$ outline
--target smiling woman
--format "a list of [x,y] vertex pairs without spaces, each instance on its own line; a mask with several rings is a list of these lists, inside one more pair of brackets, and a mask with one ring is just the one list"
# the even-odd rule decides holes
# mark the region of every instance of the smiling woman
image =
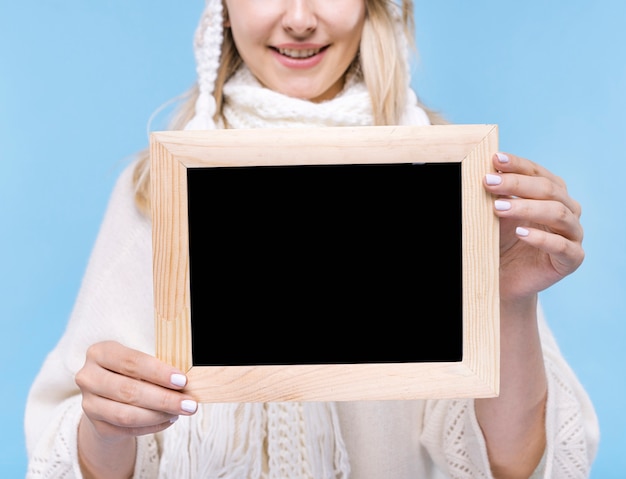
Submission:
[[[150,155],[147,147],[119,176],[65,333],[44,363],[30,390],[25,417],[30,477],[179,478],[222,477],[226,479],[296,478],[331,479],[479,477],[586,477],[597,451],[598,433],[595,412],[583,387],[561,354],[538,303],[538,293],[574,272],[583,261],[581,209],[561,178],[535,162],[513,154],[489,150],[486,164],[490,171],[468,185],[489,204],[499,227],[499,294],[490,299],[500,305],[500,391],[499,397],[436,397],[406,401],[364,401],[205,403],[193,394],[184,371],[155,356],[155,320],[174,326],[155,309],[152,270],[152,191]],[[412,1],[370,0],[207,0],[196,33],[197,80],[168,129],[189,131],[201,136],[208,130],[262,128],[265,141],[280,141],[277,128],[357,127],[390,128],[400,125],[430,129],[440,119],[418,101],[409,79],[409,46],[412,41]],[[362,340],[360,315],[345,314],[308,322],[296,311],[283,319],[276,333],[293,352],[314,337],[312,353],[333,345],[340,350]],[[236,223],[240,219],[227,195],[256,206],[281,199],[288,205],[301,190],[277,198],[270,192],[232,187],[200,208],[217,208]],[[420,223],[419,216],[433,214],[428,201],[419,201],[408,232],[418,231],[421,244],[448,244],[450,233]],[[230,329],[225,339],[219,333],[223,325],[207,313],[207,344],[229,340],[232,348],[245,348],[245,341],[258,341],[253,328]],[[445,246],[435,257],[440,302],[448,301],[449,282],[458,282],[458,274],[451,272]],[[227,276],[235,288],[244,281],[268,282],[268,277],[244,271]],[[452,197],[440,179],[429,186],[440,204]],[[405,350],[419,346],[421,339],[399,330]],[[247,231],[232,241],[258,244],[257,229]],[[334,325],[355,324],[347,336],[337,337]],[[275,332],[265,318],[245,317],[259,327]],[[294,287],[287,302],[307,297]],[[210,236],[227,237],[225,230],[213,229]],[[350,178],[334,188],[351,190]],[[429,310],[422,312],[419,320],[432,321]],[[216,292],[209,286],[202,293],[209,297]],[[180,235],[170,235],[166,241],[180,241]],[[194,218],[204,218],[203,211],[194,210]],[[280,341],[268,344],[276,349],[284,346]],[[341,145],[331,147],[340,158]],[[249,221],[260,221],[260,210]],[[353,301],[372,299],[356,295]]]

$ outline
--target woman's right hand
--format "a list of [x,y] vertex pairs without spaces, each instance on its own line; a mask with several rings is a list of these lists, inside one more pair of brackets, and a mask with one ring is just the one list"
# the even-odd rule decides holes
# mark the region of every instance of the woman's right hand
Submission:
[[187,380],[186,376],[176,368],[163,362],[155,357],[113,341],[105,341],[92,345],[87,351],[85,363],[75,376],[75,380],[82,393],[82,404],[84,415],[89,421],[94,431],[102,440],[107,441],[159,432],[171,426],[180,415],[192,415],[197,410],[197,403],[188,395],[182,392]]
[[85,363],[75,376],[75,380],[82,393],[83,414],[78,429],[78,452],[82,473],[85,478],[101,478],[108,479],[127,478],[133,475],[136,458],[136,437],[161,431],[171,426],[180,415],[191,415],[197,411],[197,402],[182,391],[188,379],[182,372],[152,356],[137,350],[131,349],[113,341],[105,341],[92,345],[87,351]]

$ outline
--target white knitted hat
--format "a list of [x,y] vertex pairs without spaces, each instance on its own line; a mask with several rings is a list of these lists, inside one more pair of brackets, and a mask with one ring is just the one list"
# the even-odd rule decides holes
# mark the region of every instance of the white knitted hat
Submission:
[[199,94],[196,104],[196,114],[184,129],[189,130],[215,129],[213,118],[216,111],[216,104],[213,94],[218,71],[223,37],[223,9],[222,0],[206,0],[206,5],[195,33],[194,46]]

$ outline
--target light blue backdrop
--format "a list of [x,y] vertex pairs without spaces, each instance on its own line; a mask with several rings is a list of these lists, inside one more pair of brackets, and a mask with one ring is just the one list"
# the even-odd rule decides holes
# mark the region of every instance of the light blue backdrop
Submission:
[[[0,351],[2,431],[0,442],[0,476],[10,478],[24,477],[26,462],[22,426],[25,397],[39,366],[64,330],[114,179],[131,154],[147,145],[146,122],[156,107],[189,87],[195,78],[191,39],[203,2],[149,0],[95,2],[74,0],[23,2],[0,0],[0,315],[4,336]],[[572,195],[582,203],[587,259],[577,272],[541,295],[545,309],[562,349],[594,401],[600,419],[602,441],[591,479],[624,479],[626,468],[626,359],[626,218],[624,210],[626,131],[626,4],[625,0],[503,2],[499,0],[417,0],[416,25],[420,58],[415,67],[415,85],[424,101],[458,123],[498,123],[501,149],[534,159],[565,178]]]

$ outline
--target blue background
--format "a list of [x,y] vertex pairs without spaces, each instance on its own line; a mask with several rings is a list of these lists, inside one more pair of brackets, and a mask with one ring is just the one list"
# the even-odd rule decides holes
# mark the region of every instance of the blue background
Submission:
[[[115,178],[132,154],[147,145],[147,120],[157,107],[187,89],[195,79],[191,38],[204,2],[51,0],[35,2],[0,1],[0,319],[4,333],[0,350],[2,431],[0,447],[0,476],[8,478],[23,478],[26,468],[23,428],[23,409],[28,389],[45,356],[63,332]],[[424,101],[457,123],[498,123],[501,149],[525,156],[545,165],[567,181],[570,192],[583,206],[586,260],[576,273],[540,295],[562,350],[590,394],[599,414],[602,437],[592,479],[626,478],[626,372],[623,347],[626,342],[626,224],[624,210],[626,131],[626,2],[622,0],[528,0],[521,2],[446,0],[416,0],[416,27],[420,57],[414,68],[414,85]],[[159,115],[153,127],[160,128]]]

